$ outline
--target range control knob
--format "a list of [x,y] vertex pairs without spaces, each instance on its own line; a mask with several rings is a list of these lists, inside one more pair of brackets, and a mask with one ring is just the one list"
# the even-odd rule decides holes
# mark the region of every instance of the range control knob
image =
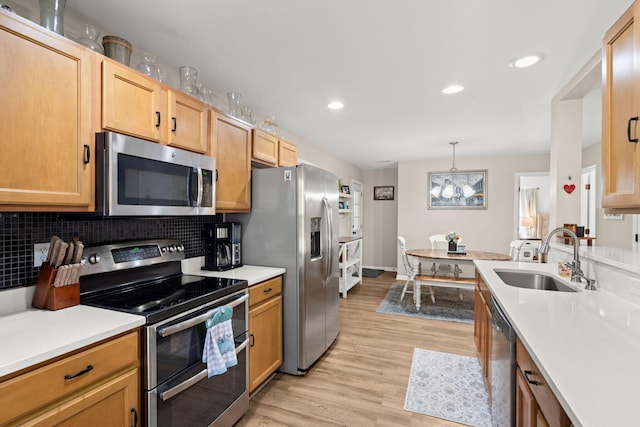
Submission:
[[176,252],[176,246],[174,245],[170,245],[168,248],[169,252],[174,253],[172,252]]
[[167,252],[168,250],[168,248],[166,247],[162,247],[161,250],[163,253]]
[[100,262],[101,261],[101,257],[97,254],[93,253],[95,254],[90,255],[88,259],[91,264],[96,264]]
[[176,247],[176,250],[179,252],[183,252],[185,248],[184,249],[184,245],[180,244],[179,243]]

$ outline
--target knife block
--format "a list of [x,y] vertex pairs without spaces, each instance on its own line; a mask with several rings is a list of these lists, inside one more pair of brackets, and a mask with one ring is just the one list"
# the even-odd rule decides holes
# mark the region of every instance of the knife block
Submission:
[[56,310],[78,305],[80,301],[80,287],[79,283],[56,287],[53,284],[58,270],[47,264],[42,264],[40,269],[35,291],[32,301],[32,307],[41,309]]

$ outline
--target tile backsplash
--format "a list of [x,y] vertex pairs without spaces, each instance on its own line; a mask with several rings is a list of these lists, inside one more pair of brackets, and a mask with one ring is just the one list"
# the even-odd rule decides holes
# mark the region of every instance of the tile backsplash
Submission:
[[201,233],[204,224],[222,222],[222,215],[208,216],[134,218],[103,219],[99,218],[75,217],[63,214],[41,213],[12,213],[0,212],[0,230],[2,241],[0,248],[0,290],[12,287],[34,284],[37,279],[39,268],[33,266],[33,243],[48,243],[52,235],[57,235],[67,241],[77,235],[87,247],[110,242],[162,238],[179,239],[184,245],[187,258],[195,257],[204,255]]

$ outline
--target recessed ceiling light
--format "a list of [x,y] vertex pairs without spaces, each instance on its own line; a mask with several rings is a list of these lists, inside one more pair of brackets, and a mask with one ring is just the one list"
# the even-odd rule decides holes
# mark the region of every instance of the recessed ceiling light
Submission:
[[338,110],[344,108],[344,104],[342,102],[338,101],[333,101],[328,104],[328,108],[334,110]]
[[510,62],[509,65],[512,68],[526,68],[536,64],[541,61],[545,56],[539,53],[535,53],[518,58],[515,59]]
[[447,94],[453,94],[458,93],[464,90],[464,88],[463,86],[454,84],[447,87],[442,90],[442,93]]

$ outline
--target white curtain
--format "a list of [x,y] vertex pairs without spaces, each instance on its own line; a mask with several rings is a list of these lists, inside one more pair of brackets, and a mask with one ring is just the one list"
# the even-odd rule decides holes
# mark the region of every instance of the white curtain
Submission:
[[538,188],[520,188],[520,199],[519,204],[520,208],[519,217],[520,222],[519,227],[520,230],[525,230],[520,232],[520,237],[535,238],[540,238],[539,216],[538,209]]

